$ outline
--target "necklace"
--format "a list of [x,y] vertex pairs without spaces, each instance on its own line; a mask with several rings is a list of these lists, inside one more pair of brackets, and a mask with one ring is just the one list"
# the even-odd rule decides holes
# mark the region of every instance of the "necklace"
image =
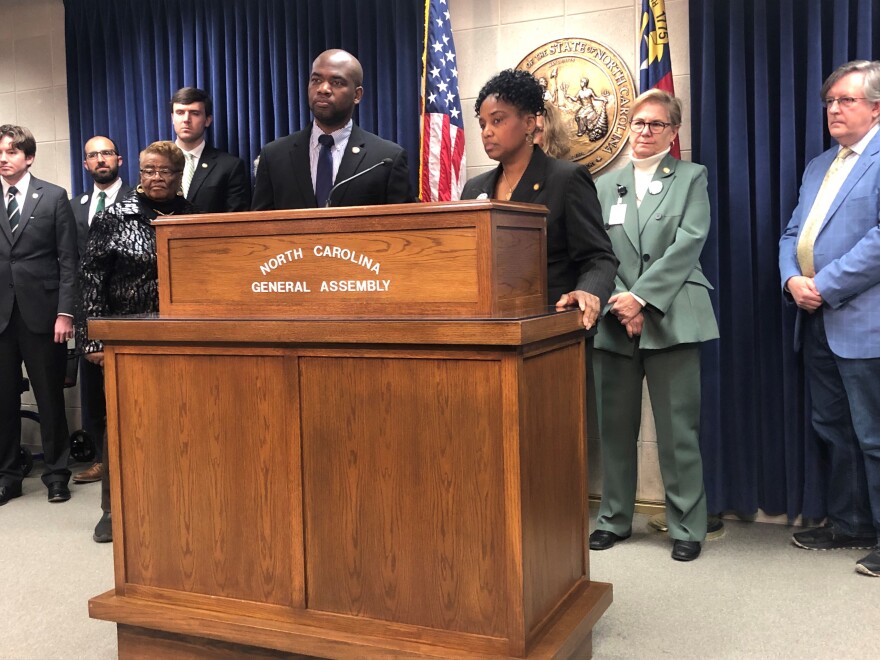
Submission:
[[[516,184],[513,186],[511,186],[504,170],[502,170],[502,176],[506,186],[508,190],[506,197],[507,201],[511,199],[514,188]],[[515,182],[518,183],[519,179]],[[521,179],[521,174],[520,177]]]
[[152,211],[154,211],[157,215],[158,216],[167,216],[174,215],[176,211],[163,212],[153,207],[150,207]]

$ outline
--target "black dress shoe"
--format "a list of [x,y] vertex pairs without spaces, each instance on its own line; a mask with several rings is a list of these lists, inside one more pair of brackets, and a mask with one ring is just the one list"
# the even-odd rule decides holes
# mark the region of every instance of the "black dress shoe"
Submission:
[[112,542],[112,527],[111,512],[108,511],[103,513],[101,518],[95,528],[93,535],[93,540],[97,543],[103,543]]
[[22,488],[20,482],[19,484],[5,485],[0,486],[0,505],[4,505],[12,499],[22,496]]
[[631,534],[620,536],[612,532],[605,530],[596,530],[589,536],[589,546],[591,550],[604,550],[609,549],[615,545],[618,541],[622,541],[628,539]]
[[681,561],[692,561],[699,557],[701,553],[701,543],[697,541],[674,540],[672,555],[671,555],[674,560]]
[[61,482],[54,482],[48,485],[48,501],[54,503],[70,501],[71,495],[70,490],[66,484]]

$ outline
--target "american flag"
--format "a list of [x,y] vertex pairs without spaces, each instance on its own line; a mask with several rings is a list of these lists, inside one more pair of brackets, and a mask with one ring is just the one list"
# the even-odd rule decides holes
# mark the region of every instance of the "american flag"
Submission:
[[[674,95],[674,88],[666,13],[664,0],[642,0],[640,68],[640,89],[642,93],[656,87]],[[677,136],[671,146],[670,154],[674,157],[680,159],[679,140]]]
[[422,84],[422,122],[420,176],[420,197],[423,202],[458,200],[464,184],[466,163],[464,144],[464,128],[458,86],[458,73],[450,17],[446,0],[426,0],[425,48],[423,53]]

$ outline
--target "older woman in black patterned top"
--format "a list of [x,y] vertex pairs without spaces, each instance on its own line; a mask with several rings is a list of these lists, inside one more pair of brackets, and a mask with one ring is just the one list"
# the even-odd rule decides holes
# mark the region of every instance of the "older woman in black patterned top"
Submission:
[[[151,144],[140,153],[140,184],[120,201],[95,217],[90,227],[86,251],[83,256],[80,276],[82,313],[78,315],[77,338],[87,360],[103,366],[103,345],[100,339],[87,339],[87,318],[152,313],[158,312],[158,277],[155,232],[152,221],[161,216],[196,212],[195,208],[181,194],[181,181],[185,163],[183,152],[171,141],[159,141]],[[102,517],[95,529],[93,539],[99,543],[112,540],[108,473],[105,469],[102,481]]]

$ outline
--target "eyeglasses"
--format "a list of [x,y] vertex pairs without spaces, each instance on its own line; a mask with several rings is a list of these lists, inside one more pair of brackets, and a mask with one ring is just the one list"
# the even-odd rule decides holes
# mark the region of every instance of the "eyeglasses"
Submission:
[[145,178],[152,178],[157,176],[163,179],[167,179],[181,172],[181,170],[174,170],[167,168],[154,169],[150,168],[143,169],[140,169],[140,174]]
[[99,156],[104,158],[108,158],[119,155],[115,150],[103,150],[99,151],[95,151],[86,153],[86,160],[96,160]]
[[836,101],[840,108],[848,109],[855,105],[856,102],[860,100],[866,100],[865,97],[854,97],[847,96],[838,98],[830,97],[823,98],[823,104],[826,109],[830,109]]
[[672,126],[672,124],[657,120],[657,121],[646,122],[640,119],[635,119],[630,121],[630,125],[633,130],[638,133],[642,132],[647,125],[651,133],[656,134],[662,133],[666,128]]

